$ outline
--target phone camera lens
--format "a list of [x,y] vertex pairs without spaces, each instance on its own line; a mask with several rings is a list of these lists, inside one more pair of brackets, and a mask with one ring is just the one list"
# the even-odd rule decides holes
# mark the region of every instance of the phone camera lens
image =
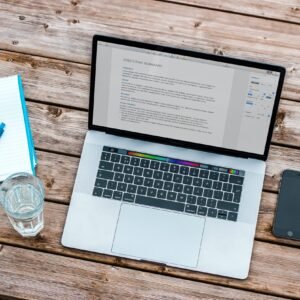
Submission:
[[287,234],[290,238],[291,237],[293,236],[293,232],[292,231],[288,231]]

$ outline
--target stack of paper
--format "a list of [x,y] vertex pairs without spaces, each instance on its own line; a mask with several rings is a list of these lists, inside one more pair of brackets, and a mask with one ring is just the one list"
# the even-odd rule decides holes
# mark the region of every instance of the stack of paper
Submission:
[[0,78],[0,122],[4,122],[6,124],[5,131],[0,139],[0,181],[3,181],[7,177],[16,172],[27,172],[35,175],[35,167],[37,163],[31,132],[24,96],[21,79],[20,75],[10,76],[11,77]]

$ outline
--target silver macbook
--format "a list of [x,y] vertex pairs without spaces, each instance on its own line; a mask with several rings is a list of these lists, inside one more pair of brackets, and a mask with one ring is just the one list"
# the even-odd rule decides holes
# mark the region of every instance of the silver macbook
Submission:
[[248,276],[267,158],[285,72],[282,67],[195,52],[191,51],[97,35],[93,40],[89,119],[89,130],[86,136],[62,240],[64,246],[187,269],[243,279]]

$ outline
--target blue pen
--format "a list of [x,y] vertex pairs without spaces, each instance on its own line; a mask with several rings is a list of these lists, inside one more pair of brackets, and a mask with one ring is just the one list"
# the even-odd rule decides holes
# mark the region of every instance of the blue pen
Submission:
[[4,131],[5,125],[6,127],[5,123],[1,122],[0,125],[0,137],[1,137]]

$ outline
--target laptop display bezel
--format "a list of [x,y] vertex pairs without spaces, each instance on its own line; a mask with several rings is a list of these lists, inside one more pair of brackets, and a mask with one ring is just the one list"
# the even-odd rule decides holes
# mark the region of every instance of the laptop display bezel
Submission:
[[[129,40],[114,37],[99,35],[93,36],[92,53],[90,87],[88,126],[89,130],[103,131],[107,133],[132,138],[145,140],[160,143],[195,149],[197,150],[206,151],[222,154],[262,160],[266,160],[269,152],[270,146],[281,94],[285,73],[285,67],[258,62],[257,62],[210,54],[183,49],[170,47],[161,45],[152,44]],[[93,124],[94,95],[95,89],[95,82],[98,41],[113,43],[128,46],[163,52],[180,55],[232,64],[237,65],[278,72],[280,73],[279,80],[268,132],[264,153],[260,154],[219,147],[172,139],[129,131],[112,128]]]

